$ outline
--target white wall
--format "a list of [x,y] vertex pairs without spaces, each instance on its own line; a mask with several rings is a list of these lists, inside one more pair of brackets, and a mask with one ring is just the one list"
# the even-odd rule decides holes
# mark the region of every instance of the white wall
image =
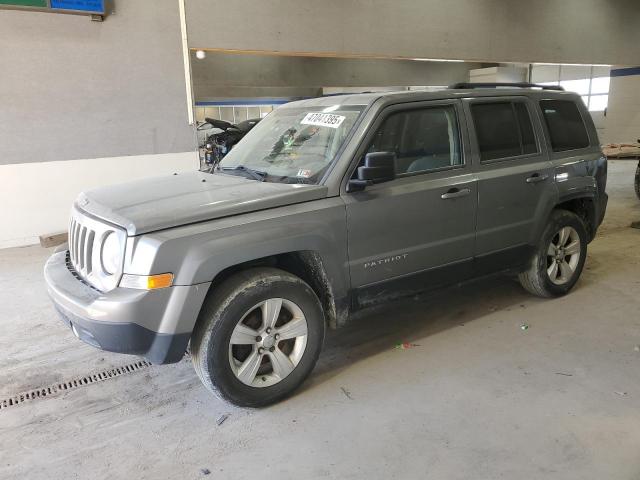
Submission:
[[522,82],[526,81],[527,73],[527,68],[512,66],[499,66],[493,67],[469,70],[469,81],[475,83],[481,83],[486,82],[491,83],[518,82]]
[[0,165],[0,177],[2,184],[0,191],[0,248],[38,243],[40,235],[66,231],[70,209],[74,200],[80,192],[91,188],[155,175],[194,170],[198,168],[197,152],[102,158],[47,162]]
[[[640,137],[640,68],[635,68],[636,73],[632,75],[616,76],[616,69],[612,69],[612,73],[607,114],[605,118],[605,128],[604,143],[632,143],[637,142]],[[632,69],[621,69],[624,73],[632,71]]]

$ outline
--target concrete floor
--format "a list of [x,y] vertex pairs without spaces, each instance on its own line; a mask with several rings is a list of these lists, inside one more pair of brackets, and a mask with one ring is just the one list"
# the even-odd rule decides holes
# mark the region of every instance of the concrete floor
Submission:
[[[590,248],[586,269],[574,292],[562,299],[542,300],[527,295],[512,279],[498,278],[383,307],[329,337],[317,369],[298,394],[281,404],[262,410],[237,409],[213,397],[199,383],[188,360],[169,366],[154,366],[135,373],[0,410],[0,478],[58,479],[85,478],[100,479],[317,478],[537,479],[640,479],[640,231],[627,228],[631,221],[640,218],[640,204],[632,191],[633,162],[610,162],[610,207],[603,227]],[[38,247],[0,250],[0,401],[13,394],[132,362],[134,358],[101,352],[81,343],[57,319],[44,290],[41,268],[49,252]],[[396,349],[397,342],[412,342],[412,349]],[[217,421],[224,413],[230,416],[219,426]]]

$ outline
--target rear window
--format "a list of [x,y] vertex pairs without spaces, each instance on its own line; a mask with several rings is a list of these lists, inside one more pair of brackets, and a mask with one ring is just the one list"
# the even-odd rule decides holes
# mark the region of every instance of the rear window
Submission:
[[553,151],[557,152],[585,148],[589,146],[589,137],[582,117],[575,102],[566,100],[541,100],[540,104],[549,133]]
[[529,154],[538,152],[532,124],[526,104],[519,102],[500,102],[498,103],[476,103],[471,106],[477,139],[482,161],[486,161]]

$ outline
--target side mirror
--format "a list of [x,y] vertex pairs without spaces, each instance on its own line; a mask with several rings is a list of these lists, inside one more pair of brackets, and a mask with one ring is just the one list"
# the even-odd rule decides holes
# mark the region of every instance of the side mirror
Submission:
[[366,154],[364,165],[357,168],[357,178],[349,181],[348,189],[350,192],[363,190],[368,185],[385,182],[395,179],[395,173],[396,155],[392,152],[374,152]]

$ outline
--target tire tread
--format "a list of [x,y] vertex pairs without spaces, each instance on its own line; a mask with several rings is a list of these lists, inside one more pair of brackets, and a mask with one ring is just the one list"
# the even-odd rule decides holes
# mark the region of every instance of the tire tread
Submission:
[[[214,337],[222,326],[223,320],[221,316],[227,306],[239,295],[243,292],[262,284],[274,281],[282,281],[297,285],[306,290],[308,295],[312,295],[316,302],[320,312],[323,312],[320,302],[310,286],[297,276],[280,269],[268,267],[257,267],[238,272],[230,277],[210,292],[200,313],[191,341],[192,362],[196,373],[206,388],[219,398],[226,400],[238,405],[252,407],[263,406],[273,402],[250,401],[245,398],[234,397],[227,391],[223,391],[215,382],[209,368],[209,340]],[[324,316],[323,314],[322,336],[324,339]]]
[[544,298],[550,298],[565,294],[571,289],[579,277],[582,269],[583,263],[580,267],[577,277],[569,287],[560,291],[554,291],[547,286],[546,272],[541,271],[539,267],[540,255],[546,255],[548,237],[551,229],[557,228],[557,226],[577,222],[581,230],[581,239],[583,239],[583,247],[585,259],[587,246],[586,237],[586,228],[581,218],[573,212],[562,209],[554,209],[551,214],[547,226],[544,231],[537,247],[530,261],[529,267],[525,271],[518,273],[518,278],[523,288],[530,293],[536,296]]

